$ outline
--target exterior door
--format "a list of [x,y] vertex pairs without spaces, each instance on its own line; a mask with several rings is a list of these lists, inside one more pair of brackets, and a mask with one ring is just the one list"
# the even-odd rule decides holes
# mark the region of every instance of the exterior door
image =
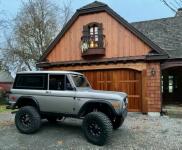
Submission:
[[86,75],[93,88],[93,89],[102,90],[117,91],[122,92],[126,92],[128,95],[129,103],[128,105],[129,111],[134,112],[141,112],[142,91],[142,84],[141,73],[137,71],[129,69],[114,69],[110,70],[104,70],[84,71],[79,71]]
[[61,113],[72,114],[74,113],[73,108],[74,110],[75,102],[75,97],[74,99],[76,92],[73,90],[71,90],[67,89],[66,85],[70,84],[69,80],[68,80],[67,76],[63,75],[49,75],[49,90],[47,90],[47,95],[42,103],[43,109],[44,109],[49,112]]

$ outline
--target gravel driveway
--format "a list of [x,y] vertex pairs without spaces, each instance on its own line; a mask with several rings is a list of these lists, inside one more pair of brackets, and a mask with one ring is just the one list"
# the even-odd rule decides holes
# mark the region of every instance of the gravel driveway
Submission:
[[144,115],[136,113],[129,113],[127,118],[122,127],[115,131],[113,133],[111,141],[106,145],[102,147],[96,146],[91,144],[87,142],[83,135],[81,128],[81,120],[71,119],[66,119],[65,121],[55,124],[51,124],[44,120],[42,124],[42,128],[36,133],[31,135],[20,134],[16,129],[14,122],[14,116],[8,113],[0,114],[0,150],[33,150],[44,150],[48,149],[52,150],[61,149],[71,149],[75,150],[80,149],[84,150],[87,149],[130,149],[128,150],[136,149],[143,150],[141,149],[154,150],[170,149],[177,150],[182,150],[182,119],[178,119],[165,117],[151,117]]

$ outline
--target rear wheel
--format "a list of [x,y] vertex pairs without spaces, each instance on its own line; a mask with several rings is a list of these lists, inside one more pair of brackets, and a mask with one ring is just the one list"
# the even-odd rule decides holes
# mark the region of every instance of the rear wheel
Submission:
[[16,113],[15,118],[15,123],[17,128],[21,133],[25,133],[26,134],[32,133],[36,131],[40,128],[41,123],[41,119],[40,115],[36,109],[34,107],[30,106],[26,106],[21,108],[20,108],[18,112]]
[[84,134],[88,141],[94,144],[102,146],[103,145],[107,142],[112,132],[112,125],[110,120],[104,113],[98,112],[94,112],[87,114],[84,118],[82,126]]
[[116,119],[112,121],[112,125],[114,130],[118,129],[123,123],[124,121],[123,117],[116,117]]

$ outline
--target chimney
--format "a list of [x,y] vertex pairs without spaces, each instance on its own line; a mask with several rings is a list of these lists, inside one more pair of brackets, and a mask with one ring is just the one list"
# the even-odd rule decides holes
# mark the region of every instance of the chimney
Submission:
[[176,17],[182,16],[182,8],[179,8],[176,13]]

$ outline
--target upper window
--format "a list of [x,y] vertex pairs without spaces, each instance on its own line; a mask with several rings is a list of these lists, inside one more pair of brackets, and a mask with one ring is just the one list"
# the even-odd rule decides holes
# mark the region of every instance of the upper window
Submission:
[[83,35],[81,39],[82,44],[81,47],[82,45],[82,50],[85,50],[91,48],[104,48],[104,38],[102,24],[98,23],[89,23],[89,24],[83,27]]
[[94,25],[89,28],[90,42],[91,40],[90,44],[90,48],[98,47],[98,36],[99,38],[98,31],[98,26]]
[[14,85],[14,87],[12,88],[19,89],[31,89],[42,90],[46,90],[47,88],[47,74],[20,74],[18,75],[17,75]]

